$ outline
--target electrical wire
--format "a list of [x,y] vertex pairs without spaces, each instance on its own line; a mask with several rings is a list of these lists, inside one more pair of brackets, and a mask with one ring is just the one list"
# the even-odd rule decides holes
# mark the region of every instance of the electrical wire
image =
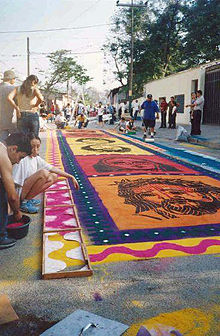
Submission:
[[112,25],[111,23],[109,24],[101,24],[85,26],[77,27],[72,27],[68,28],[66,27],[62,28],[44,29],[29,30],[25,30],[5,31],[0,31],[0,34],[6,34],[23,33],[30,33],[47,32],[59,31],[76,30],[85,29],[99,27],[103,26],[107,26]]

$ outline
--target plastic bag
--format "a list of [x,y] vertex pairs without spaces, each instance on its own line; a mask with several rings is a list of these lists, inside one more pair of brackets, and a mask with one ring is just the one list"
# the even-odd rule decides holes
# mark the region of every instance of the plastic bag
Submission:
[[180,126],[178,126],[175,140],[177,141],[188,142],[189,135],[187,131],[184,127]]

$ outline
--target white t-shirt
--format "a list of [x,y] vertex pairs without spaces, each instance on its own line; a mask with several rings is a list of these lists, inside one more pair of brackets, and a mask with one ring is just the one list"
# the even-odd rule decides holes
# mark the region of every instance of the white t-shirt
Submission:
[[56,122],[61,123],[66,121],[65,117],[64,116],[59,114],[59,115],[56,116],[55,121]]
[[52,166],[39,156],[35,157],[33,157],[27,156],[18,163],[20,164],[14,164],[13,167],[12,174],[15,184],[21,187],[24,185],[24,181],[29,177],[41,169],[51,170]]
[[122,115],[125,111],[125,107],[127,106],[123,103],[120,104],[121,111]]
[[204,97],[202,96],[198,97],[197,96],[196,102],[195,100],[196,106],[194,107],[194,111],[199,110],[203,111],[204,103]]
[[84,105],[82,103],[78,103],[78,109],[77,113],[80,114],[84,111]]
[[131,104],[133,105],[132,106],[134,110],[135,111],[139,110],[139,103],[135,102]]
[[66,116],[70,116],[71,114],[71,108],[70,107],[66,107],[65,111],[66,115]]
[[174,114],[176,112],[177,108],[176,106],[173,106],[172,110],[172,114]]
[[102,107],[99,107],[98,110],[98,116],[102,116],[104,112]]

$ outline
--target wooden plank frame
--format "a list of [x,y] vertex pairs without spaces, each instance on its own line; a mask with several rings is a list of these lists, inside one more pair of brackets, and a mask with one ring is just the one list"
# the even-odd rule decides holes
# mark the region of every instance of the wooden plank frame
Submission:
[[[83,242],[82,233],[81,235],[81,230],[74,230],[79,233],[80,237],[82,243],[80,243],[82,252],[85,262],[85,266],[82,267],[88,266],[88,270],[81,270],[67,271],[63,271],[52,273],[45,273],[45,246],[46,234],[43,234],[43,247],[42,266],[42,278],[45,280],[63,278],[80,277],[84,277],[91,276],[93,273],[90,262],[88,256],[87,251]],[[74,232],[72,231],[66,230],[66,231],[70,232]],[[47,232],[50,233],[56,233],[54,232]],[[55,232],[59,232],[61,231],[57,231]]]
[[53,228],[50,229],[46,227],[46,210],[53,208],[57,208],[62,206],[60,205],[52,206],[48,207],[44,207],[43,212],[43,233],[53,232],[64,231],[70,231],[81,230],[81,228],[78,216],[75,205],[73,204],[71,205],[63,205],[62,208],[70,208],[72,209],[75,216],[75,220],[77,225],[76,227],[69,227],[57,229],[53,229]]
[[[44,193],[44,207],[48,208],[49,207],[54,207],[61,206],[59,207],[73,206],[74,204],[74,202],[71,191],[70,189],[62,189],[60,190],[49,190],[45,192]],[[66,204],[47,204],[46,201],[47,194],[53,193],[57,191],[61,191],[68,192],[69,194],[70,202],[72,203]]]
[[70,190],[70,187],[68,179],[64,178],[60,179],[58,179],[54,184],[56,184],[58,182],[65,181],[67,186],[66,188],[61,188],[53,187],[53,185],[52,186],[48,188],[46,192],[49,191],[65,190]]
[[[93,273],[87,251],[86,246],[83,240],[82,234],[82,230],[76,206],[75,206],[72,194],[69,183],[67,179],[60,179],[59,181],[65,180],[68,188],[60,189],[54,188],[48,189],[44,192],[43,201],[44,208],[43,211],[43,243],[42,266],[42,279],[56,279],[63,278],[80,277],[84,277],[91,276]],[[81,243],[80,242],[83,258],[84,256],[85,264],[88,268],[88,270],[83,270],[67,271],[63,271],[52,273],[45,273],[45,241],[47,233],[54,233],[65,232],[63,231],[70,232],[78,232],[80,237]],[[72,208],[75,216],[76,224],[77,222],[77,227],[58,229],[49,229],[45,228],[45,224],[46,210],[48,209],[57,208],[55,207]],[[71,200],[71,204],[62,204],[46,205],[46,194],[52,192],[56,191],[61,191],[68,192]]]

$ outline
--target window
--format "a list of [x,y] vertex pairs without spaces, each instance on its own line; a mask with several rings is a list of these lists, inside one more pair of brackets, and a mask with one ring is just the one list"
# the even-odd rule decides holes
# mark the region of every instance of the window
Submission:
[[180,94],[182,95],[175,95],[175,97],[174,97],[176,102],[180,105],[177,106],[177,113],[184,113],[184,94]]
[[192,80],[191,83],[191,93],[194,92],[196,92],[198,89],[198,79],[194,79],[196,80]]

